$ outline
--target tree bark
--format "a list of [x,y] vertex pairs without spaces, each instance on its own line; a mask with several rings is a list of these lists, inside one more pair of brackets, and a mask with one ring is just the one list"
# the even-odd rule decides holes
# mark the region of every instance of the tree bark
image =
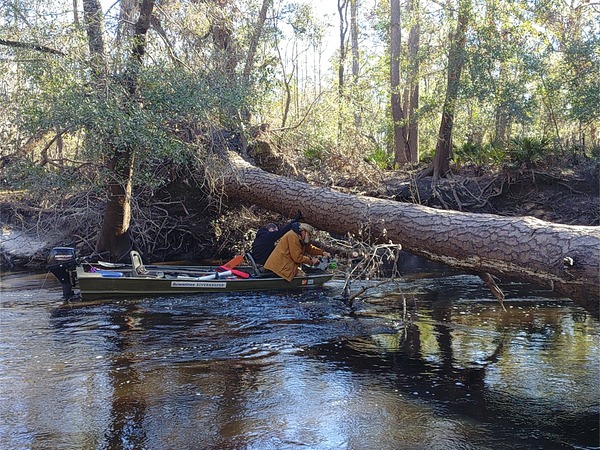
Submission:
[[337,192],[327,188],[316,187],[265,172],[251,165],[233,153],[230,157],[232,168],[225,176],[225,193],[232,198],[285,214],[292,210],[300,209],[308,222],[321,229],[340,234],[350,233],[370,242],[391,242],[401,244],[406,251],[472,273],[489,273],[506,280],[519,280],[554,290],[571,299],[598,317],[600,294],[600,228],[557,224],[530,217],[507,217],[488,214],[475,214],[429,208],[418,205]]

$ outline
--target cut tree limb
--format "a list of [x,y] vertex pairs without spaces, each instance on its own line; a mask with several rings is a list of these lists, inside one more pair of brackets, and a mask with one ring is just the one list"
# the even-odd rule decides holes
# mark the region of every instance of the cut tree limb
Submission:
[[498,301],[504,311],[506,311],[504,304],[505,295],[501,289],[497,285],[495,281],[489,273],[485,272],[478,274],[494,295]]
[[[539,286],[552,289],[576,302],[599,318],[600,282],[600,227],[572,226],[548,222],[531,217],[507,217],[488,214],[476,214],[430,208],[418,205],[338,192],[325,187],[317,187],[268,173],[250,164],[236,154],[230,153],[231,170],[225,174],[225,193],[232,198],[284,214],[291,210],[300,209],[308,222],[321,229],[340,234],[350,233],[372,243],[392,242],[401,244],[406,251],[468,272],[487,273],[503,279],[511,279],[534,283]],[[573,262],[566,266],[566,259]]]

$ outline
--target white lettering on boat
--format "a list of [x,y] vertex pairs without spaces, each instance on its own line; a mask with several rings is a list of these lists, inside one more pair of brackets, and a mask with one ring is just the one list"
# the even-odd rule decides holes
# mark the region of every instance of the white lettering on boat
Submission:
[[171,287],[180,288],[226,288],[226,282],[203,282],[181,281],[171,281]]

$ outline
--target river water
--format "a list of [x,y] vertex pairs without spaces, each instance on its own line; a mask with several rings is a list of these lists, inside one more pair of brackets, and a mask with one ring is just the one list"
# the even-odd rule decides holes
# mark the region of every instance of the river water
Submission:
[[597,321],[571,302],[524,284],[501,285],[508,296],[504,313],[479,278],[455,273],[408,274],[399,285],[386,285],[347,306],[339,297],[341,282],[332,282],[324,289],[303,293],[203,295],[74,304],[63,303],[60,286],[43,274],[2,274],[0,313],[0,449],[524,449],[599,448],[600,327]]

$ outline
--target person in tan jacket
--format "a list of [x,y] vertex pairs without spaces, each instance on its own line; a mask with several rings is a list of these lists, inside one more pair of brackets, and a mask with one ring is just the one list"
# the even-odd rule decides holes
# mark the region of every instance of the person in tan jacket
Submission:
[[292,229],[283,235],[275,247],[275,248],[265,263],[264,268],[270,270],[290,282],[297,274],[301,264],[315,265],[319,261],[317,256],[331,257],[330,253],[326,252],[310,243],[310,237],[315,233],[315,229],[311,225],[304,223],[297,223]]

